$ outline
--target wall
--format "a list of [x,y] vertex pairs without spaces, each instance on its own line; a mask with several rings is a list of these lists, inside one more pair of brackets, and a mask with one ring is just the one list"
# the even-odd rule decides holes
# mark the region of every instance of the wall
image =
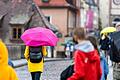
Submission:
[[[114,21],[114,19],[119,18],[120,20],[120,5],[116,5],[113,1],[114,0],[109,0],[111,1],[110,4],[110,26],[115,26],[116,23],[120,21]],[[120,2],[119,0],[117,1]]]
[[68,22],[69,34],[70,34],[74,27],[75,29],[76,26],[76,22],[75,18],[76,20],[75,16],[76,18],[75,12],[69,10],[69,15]]
[[102,24],[102,27],[106,27],[109,26],[109,4],[110,0],[99,0],[99,6],[100,12],[100,16]]
[[47,9],[41,9],[44,15],[46,16],[50,16],[51,18],[51,22],[50,20],[51,24],[55,25],[58,29],[63,35],[63,38],[60,38],[56,48],[55,51],[56,49],[57,53],[54,53],[54,57],[61,57],[61,55],[65,54],[60,52],[63,51],[64,51],[64,46],[60,46],[62,45],[60,44],[64,42],[64,36],[67,35],[67,9],[63,8],[59,9],[53,8],[47,8],[49,9],[45,8]]
[[81,12],[80,9],[80,5],[81,1],[80,3],[81,0],[76,0],[77,13],[76,14],[76,27],[79,27],[80,25],[80,20],[81,22],[80,17]]
[[7,44],[8,51],[9,53],[9,57],[14,60],[16,59],[20,59],[24,57],[24,53],[25,47],[24,45],[19,45],[15,44],[17,45],[13,44],[15,45],[11,44],[12,45],[8,44],[10,45]]
[[51,18],[51,23],[56,26],[58,27],[59,31],[63,33],[65,36],[67,33],[67,9],[63,8],[61,9],[57,9],[51,8],[53,9],[48,8],[50,9],[41,9],[45,16],[50,16]]
[[[111,1],[111,14],[114,15],[120,15],[120,5],[115,5],[113,2],[113,0],[109,0]],[[120,1],[119,0],[119,2],[120,2]]]
[[81,27],[85,27],[86,17],[86,12],[82,7],[81,9],[81,13],[80,17],[81,19],[80,24],[81,22]]
[[50,21],[53,25],[57,26],[59,31],[64,35],[62,36],[64,37],[60,38],[58,44],[56,48],[57,53],[54,54],[54,57],[61,57],[61,55],[64,55],[64,46],[61,46],[61,43],[65,43],[64,42],[65,37],[64,36],[68,35],[67,34],[67,31],[72,31],[75,26],[75,22],[76,24],[75,19],[75,13],[72,11],[66,8],[43,8],[45,9],[41,9],[45,16],[50,16],[51,17],[51,21]]

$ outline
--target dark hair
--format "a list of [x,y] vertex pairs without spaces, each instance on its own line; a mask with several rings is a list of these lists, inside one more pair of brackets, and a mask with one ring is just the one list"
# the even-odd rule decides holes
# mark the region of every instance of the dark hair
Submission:
[[[89,40],[92,44],[97,51],[98,49],[98,43],[97,39],[93,36],[87,36],[87,40]],[[99,53],[99,52],[98,51],[98,53]]]
[[78,39],[84,40],[86,37],[85,36],[85,32],[84,28],[80,27],[79,28],[75,28],[74,31],[74,35],[78,37]]

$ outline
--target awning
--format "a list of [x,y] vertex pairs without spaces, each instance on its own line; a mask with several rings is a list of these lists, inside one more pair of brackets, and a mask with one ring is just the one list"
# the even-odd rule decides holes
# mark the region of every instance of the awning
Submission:
[[12,24],[25,24],[29,21],[30,17],[27,15],[23,14],[24,15],[17,15],[12,17],[9,23]]

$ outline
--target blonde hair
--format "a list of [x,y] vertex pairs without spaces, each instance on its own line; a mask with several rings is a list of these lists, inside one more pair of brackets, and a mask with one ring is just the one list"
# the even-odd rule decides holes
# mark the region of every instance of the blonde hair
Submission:
[[75,27],[74,32],[73,34],[76,36],[77,36],[78,39],[82,40],[86,39],[85,33],[85,29],[81,27],[77,28],[76,29]]

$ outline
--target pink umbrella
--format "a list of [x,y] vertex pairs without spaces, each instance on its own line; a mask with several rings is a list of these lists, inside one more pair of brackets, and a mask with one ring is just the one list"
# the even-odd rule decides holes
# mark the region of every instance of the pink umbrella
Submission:
[[58,40],[57,36],[50,30],[45,28],[39,27],[35,27],[37,28],[32,28],[27,30],[22,34],[21,38],[27,46],[55,46],[57,44]]

